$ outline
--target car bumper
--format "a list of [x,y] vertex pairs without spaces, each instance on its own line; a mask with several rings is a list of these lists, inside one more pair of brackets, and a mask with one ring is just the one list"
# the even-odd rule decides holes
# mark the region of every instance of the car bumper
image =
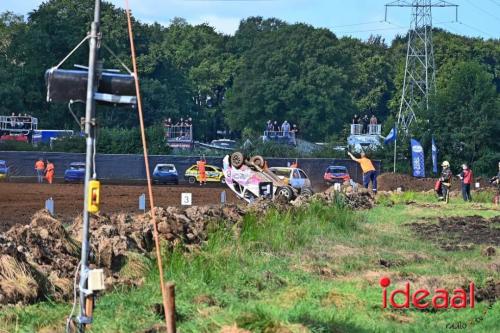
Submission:
[[84,180],[84,177],[72,176],[65,176],[64,179],[64,181],[69,182],[79,182]]
[[165,176],[161,177],[154,177],[154,181],[159,182],[178,182],[178,176]]
[[332,178],[328,179],[324,179],[326,183],[333,184],[338,183],[342,184],[346,181],[349,181],[349,179],[339,178]]

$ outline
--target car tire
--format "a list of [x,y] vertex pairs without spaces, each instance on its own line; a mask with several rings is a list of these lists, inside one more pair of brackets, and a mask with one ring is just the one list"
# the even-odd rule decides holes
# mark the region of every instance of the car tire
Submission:
[[196,182],[196,177],[192,176],[191,175],[188,179],[188,183],[191,184],[195,184]]
[[222,184],[226,184],[226,182],[225,177],[221,177],[220,182]]
[[232,154],[231,153],[230,159],[231,165],[237,169],[239,169],[244,163],[244,157],[242,153],[240,152],[236,152]]
[[282,186],[284,187],[279,187],[276,192],[276,194],[278,197],[282,197],[286,199],[287,201],[291,201],[293,198],[294,194],[292,189],[288,186]]
[[255,156],[254,156],[250,159],[250,163],[260,168],[263,168],[264,166],[264,158],[262,156],[258,155]]
[[311,188],[307,187],[301,189],[301,193],[299,193],[303,196],[309,197],[313,195],[313,192]]

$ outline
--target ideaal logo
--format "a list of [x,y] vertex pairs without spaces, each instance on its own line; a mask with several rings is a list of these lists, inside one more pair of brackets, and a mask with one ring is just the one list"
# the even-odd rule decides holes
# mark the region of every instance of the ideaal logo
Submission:
[[[410,283],[408,281],[405,285],[404,289],[396,289],[391,292],[389,298],[390,305],[395,308],[410,308],[410,301],[415,308],[420,309],[425,309],[431,306],[436,309],[452,307],[456,309],[465,308],[474,308],[474,295],[475,289],[474,282],[471,282],[469,286],[469,292],[461,288],[454,289],[450,299],[450,294],[447,290],[439,288],[435,289],[433,296],[429,290],[423,288],[415,290],[412,294],[410,287]],[[380,280],[380,286],[383,288],[382,293],[382,307],[387,309],[387,287],[391,285],[391,280],[387,277],[382,277]],[[404,301],[402,304],[398,304],[395,300],[397,295],[404,295]],[[469,298],[469,303],[467,302],[467,298]],[[432,298],[426,298],[430,296]]]

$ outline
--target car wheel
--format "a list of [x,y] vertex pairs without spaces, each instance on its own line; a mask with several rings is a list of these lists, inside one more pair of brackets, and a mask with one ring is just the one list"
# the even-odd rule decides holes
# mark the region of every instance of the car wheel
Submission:
[[220,181],[222,185],[223,184],[226,184],[225,177],[221,177]]
[[238,169],[244,164],[244,157],[242,153],[240,152],[236,152],[232,154],[231,155],[230,157],[231,165],[234,167]]
[[301,190],[301,195],[306,196],[308,197],[313,195],[313,193],[312,189],[311,189],[307,187],[306,187],[302,189]]
[[195,184],[196,182],[196,177],[190,176],[188,179],[188,183],[191,184]]
[[279,187],[277,190],[277,196],[285,198],[287,201],[291,201],[293,197],[293,191],[290,187],[286,186],[282,187]]
[[250,160],[250,162],[260,168],[264,167],[264,158],[262,156],[256,155],[257,156],[253,156]]

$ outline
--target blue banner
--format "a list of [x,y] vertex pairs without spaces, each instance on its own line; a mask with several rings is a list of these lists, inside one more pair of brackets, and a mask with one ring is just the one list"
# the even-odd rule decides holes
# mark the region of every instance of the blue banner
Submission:
[[424,153],[423,148],[419,142],[417,140],[411,139],[411,146],[412,164],[413,176],[416,177],[425,177],[425,176]]
[[437,157],[438,151],[437,147],[435,143],[434,137],[432,137],[432,159],[433,169],[433,173],[436,174],[438,173],[438,167],[437,162],[438,158]]
[[395,125],[391,130],[387,136],[384,140],[384,144],[388,144],[395,141],[397,137],[397,129]]

